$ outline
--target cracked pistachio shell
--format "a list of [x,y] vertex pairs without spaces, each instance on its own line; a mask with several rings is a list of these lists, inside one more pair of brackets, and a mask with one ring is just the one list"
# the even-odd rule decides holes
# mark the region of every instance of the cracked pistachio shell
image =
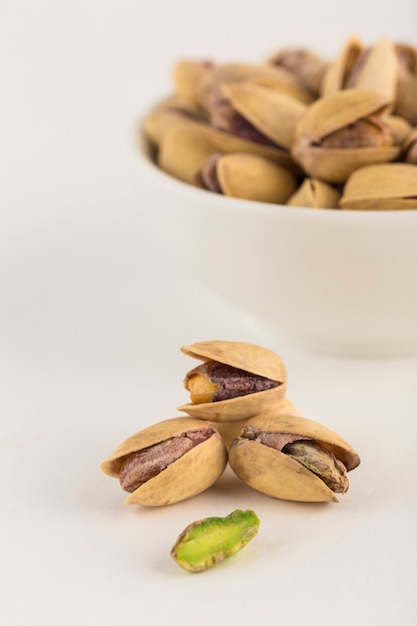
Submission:
[[244,83],[266,78],[274,79],[281,85],[283,90],[288,89],[292,89],[297,90],[297,93],[305,92],[300,81],[284,68],[274,67],[267,63],[259,64],[237,63],[226,63],[213,66],[209,72],[205,75],[199,86],[200,103],[208,112],[215,106],[222,97],[221,90],[221,86],[226,83]]
[[290,171],[267,159],[258,155],[251,155],[243,153],[232,153],[221,156],[218,160],[216,168],[218,181],[222,192],[227,196],[269,203],[284,204],[296,188],[296,178]]
[[284,364],[280,357],[268,349],[249,343],[225,341],[204,341],[180,348],[183,353],[204,362],[213,361],[221,363],[279,382],[279,385],[268,390],[220,401],[197,404],[190,403],[180,406],[177,410],[185,412],[194,417],[215,422],[232,422],[247,419],[263,411],[273,410],[285,397],[287,385],[287,372]]
[[337,209],[339,206],[340,192],[332,186],[316,178],[305,178],[300,186],[287,202],[287,206],[305,207],[310,208]]
[[[322,147],[321,143],[327,136],[369,116],[380,117],[389,104],[388,100],[377,94],[352,89],[337,92],[329,96],[318,99],[309,107],[306,113],[297,125],[295,140],[291,153],[296,162],[298,162],[307,174],[330,183],[343,183],[354,170],[368,164],[391,161],[397,157],[400,151],[399,146],[391,145],[380,145],[365,147]],[[390,133],[393,143],[395,138],[389,126],[385,125]]]
[[[253,488],[267,495],[281,499],[305,502],[313,502],[338,501],[336,495],[319,477],[295,460],[284,453],[252,440],[246,439],[238,436],[229,448],[229,462],[232,469],[241,480]],[[347,471],[351,470],[358,466],[360,462],[359,456],[351,446],[333,431],[314,421],[298,416],[290,415],[284,416],[268,415],[270,416],[258,415],[247,422],[247,424],[258,428],[264,432],[286,433],[300,435],[300,439],[309,438],[319,443],[333,453],[337,459],[345,465]]]
[[390,39],[385,37],[378,42],[368,50],[362,52],[363,58],[361,63],[361,55],[357,60],[357,68],[353,67],[345,88],[354,88],[365,91],[369,91],[377,93],[385,97],[393,104],[395,100],[396,95],[398,71],[398,62],[394,44]]
[[350,36],[344,43],[342,48],[337,56],[333,61],[329,63],[323,77],[321,85],[321,96],[327,96],[343,89],[347,78],[364,48],[362,41],[357,36]]
[[[246,419],[233,422],[212,422],[213,427],[214,426],[221,436],[227,449],[228,449],[233,441],[237,437],[248,420]],[[302,415],[297,408],[289,399],[285,397],[278,403],[274,407],[272,413],[274,416],[285,415]]]
[[169,128],[162,137],[157,157],[157,164],[167,173],[189,184],[196,184],[196,176],[205,161],[211,154],[222,153],[244,153],[258,155],[293,171],[298,169],[288,152],[259,144],[240,138],[206,125],[191,121],[177,121],[173,127]]
[[409,163],[390,163],[370,166],[360,169],[353,173],[346,183],[340,203],[342,209],[359,210],[384,210],[417,209],[417,166]]
[[222,85],[222,93],[236,110],[257,129],[277,145],[286,150],[290,150],[293,144],[295,131],[297,123],[307,110],[307,106],[301,102],[264,86],[251,83],[231,83]]
[[405,44],[396,44],[396,50],[398,58],[398,73],[397,92],[394,113],[407,119],[413,126],[417,126],[417,108],[416,104],[417,100],[417,47]]
[[163,100],[148,113],[143,119],[141,129],[147,139],[155,146],[159,146],[167,132],[174,127],[185,125],[190,125],[196,127],[207,124],[207,119],[197,110],[186,103],[175,94]]
[[[147,481],[129,495],[125,500],[124,504],[139,504],[149,506],[161,506],[175,503],[194,496],[209,488],[218,479],[225,469],[227,461],[227,452],[219,434],[216,430],[210,438],[194,447],[155,476]],[[100,467],[105,474],[118,478],[124,461],[131,454],[191,430],[199,430],[207,426],[204,422],[188,417],[176,417],[152,425],[140,431],[121,443],[111,455],[102,462]]]

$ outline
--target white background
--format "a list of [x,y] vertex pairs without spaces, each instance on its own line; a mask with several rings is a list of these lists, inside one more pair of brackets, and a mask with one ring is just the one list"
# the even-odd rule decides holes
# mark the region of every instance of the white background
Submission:
[[[204,289],[169,254],[143,214],[152,210],[152,202],[138,191],[132,131],[142,110],[171,89],[170,70],[179,57],[259,61],[283,45],[307,45],[326,56],[335,54],[348,34],[356,33],[370,43],[384,35],[416,44],[417,5],[413,0],[387,1],[243,1],[212,0],[203,4],[184,0],[169,2],[0,0],[1,117],[0,122],[0,468],[1,472],[0,619],[7,626],[139,623],[264,623],[268,621],[316,625],[410,625],[415,623],[416,527],[417,357],[394,359],[347,359],[307,353],[267,336],[261,327]],[[338,505],[305,505],[272,500],[238,484],[229,471],[211,491],[186,502],[159,510],[122,506],[123,495],[116,482],[99,473],[98,464],[126,437],[145,426],[177,414],[175,407],[187,400],[181,378],[195,363],[180,353],[178,346],[215,338],[252,341],[274,349],[283,357],[289,372],[289,397],[305,415],[335,429],[359,451],[363,464],[351,474],[351,488]],[[195,576],[180,570],[168,554],[179,532],[194,519],[250,507],[262,518],[259,534],[246,549],[219,567]]]

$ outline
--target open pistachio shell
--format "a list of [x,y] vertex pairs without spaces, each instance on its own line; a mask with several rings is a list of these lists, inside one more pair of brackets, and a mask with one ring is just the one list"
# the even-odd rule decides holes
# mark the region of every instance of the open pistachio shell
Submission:
[[339,207],[340,192],[332,186],[316,178],[305,178],[300,186],[287,202],[288,207],[289,206],[312,208],[335,209]]
[[206,402],[198,404],[190,403],[180,406],[177,410],[185,412],[194,417],[215,422],[229,422],[247,419],[263,411],[271,410],[285,399],[287,384],[287,374],[285,366],[280,357],[268,349],[249,343],[225,341],[205,341],[181,348],[182,353],[205,362],[213,361],[217,363],[221,363],[275,382],[276,386],[267,390],[213,402]]
[[[273,497],[289,500],[308,502],[337,501],[337,496],[318,476],[294,459],[282,452],[257,441],[246,438],[243,432],[236,438],[229,449],[229,458],[230,466],[240,479],[255,489]],[[290,415],[284,416],[269,416],[259,415],[247,422],[247,425],[265,433],[276,433],[294,435],[301,440],[312,440],[333,454],[345,467],[348,472],[358,466],[360,462],[359,456],[351,446],[335,433],[318,423],[302,417]]]
[[409,163],[391,163],[370,166],[362,168],[353,173],[346,183],[340,205],[342,209],[359,210],[384,210],[417,209],[417,166]]
[[357,36],[350,36],[345,42],[341,50],[333,62],[329,63],[323,77],[321,85],[321,96],[328,96],[344,88],[346,80],[357,60],[364,48],[362,41]]
[[[303,168],[307,174],[331,183],[343,183],[354,170],[369,164],[390,161],[396,158],[400,151],[399,146],[393,145],[395,138],[388,124],[383,121],[381,115],[389,104],[387,99],[375,93],[356,90],[343,90],[313,102],[297,126],[295,140],[291,153],[294,158]],[[336,132],[345,129],[349,132],[352,125],[363,120],[369,121],[369,137],[361,136],[359,142],[340,142],[340,146],[331,147],[325,144],[327,138]]]
[[396,95],[398,68],[397,56],[393,42],[388,38],[384,37],[370,49],[362,52],[357,61],[357,67],[353,67],[344,88],[355,88],[360,90],[378,93],[388,99],[390,103],[394,103]]
[[[150,506],[160,506],[175,503],[198,494],[210,487],[224,471],[227,461],[227,453],[223,442],[218,432],[212,427],[213,432],[206,440],[200,443],[174,461],[159,473],[142,484],[126,498],[125,504],[140,504]],[[129,438],[117,447],[113,454],[101,463],[101,468],[103,472],[110,476],[118,478],[125,460],[135,452],[142,451],[152,446],[194,430],[199,431],[207,427],[205,423],[189,417],[177,417],[157,423],[142,430]]]
[[256,128],[272,141],[282,148],[289,150],[293,144],[296,125],[308,108],[301,102],[270,89],[253,83],[231,83],[222,85],[222,92],[227,99],[238,112]]
[[263,202],[281,204],[286,202],[296,188],[296,178],[290,171],[267,159],[258,155],[251,155],[243,153],[233,153],[220,156],[217,165],[217,176],[223,193],[227,196]]

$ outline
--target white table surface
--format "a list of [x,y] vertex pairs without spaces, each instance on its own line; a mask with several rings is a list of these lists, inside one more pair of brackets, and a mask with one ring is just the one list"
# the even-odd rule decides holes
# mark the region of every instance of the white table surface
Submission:
[[[138,192],[131,133],[140,111],[170,88],[169,72],[177,57],[259,60],[283,44],[308,44],[325,54],[334,52],[352,31],[371,42],[384,33],[415,44],[415,2],[379,2],[378,21],[371,2],[279,2],[259,0],[254,5],[214,0],[204,5],[178,0],[168,4],[139,1],[38,2],[0,2],[2,78],[0,226],[0,558],[0,623],[11,626],[153,623],[209,624],[214,623],[259,624],[269,622],[318,625],[415,625],[417,565],[416,437],[417,433],[417,356],[376,360],[335,357],[309,353],[268,335],[259,325],[197,283],[169,254],[143,214],[153,208]],[[206,339],[244,340],[270,347],[283,357],[289,372],[288,395],[304,415],[335,429],[359,451],[363,464],[350,475],[350,490],[337,504],[313,505],[275,501],[242,485],[228,470],[215,487],[194,499],[165,508],[124,507],[119,485],[99,471],[99,463],[127,436],[154,422],[178,415],[174,408],[188,399],[181,379],[195,363],[180,353],[179,346]],[[238,555],[207,572],[195,576],[180,569],[168,555],[179,532],[195,518],[227,514],[236,508],[253,508],[262,520],[258,536]]]

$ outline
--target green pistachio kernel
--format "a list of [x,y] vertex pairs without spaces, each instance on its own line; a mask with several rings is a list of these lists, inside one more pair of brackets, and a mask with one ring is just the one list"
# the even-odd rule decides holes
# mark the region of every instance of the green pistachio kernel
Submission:
[[257,534],[260,521],[256,514],[251,510],[242,511],[237,509],[225,517],[211,517],[196,521],[189,525],[179,536],[171,551],[171,555],[178,564],[185,569],[192,572],[200,572],[222,561],[240,550]]

